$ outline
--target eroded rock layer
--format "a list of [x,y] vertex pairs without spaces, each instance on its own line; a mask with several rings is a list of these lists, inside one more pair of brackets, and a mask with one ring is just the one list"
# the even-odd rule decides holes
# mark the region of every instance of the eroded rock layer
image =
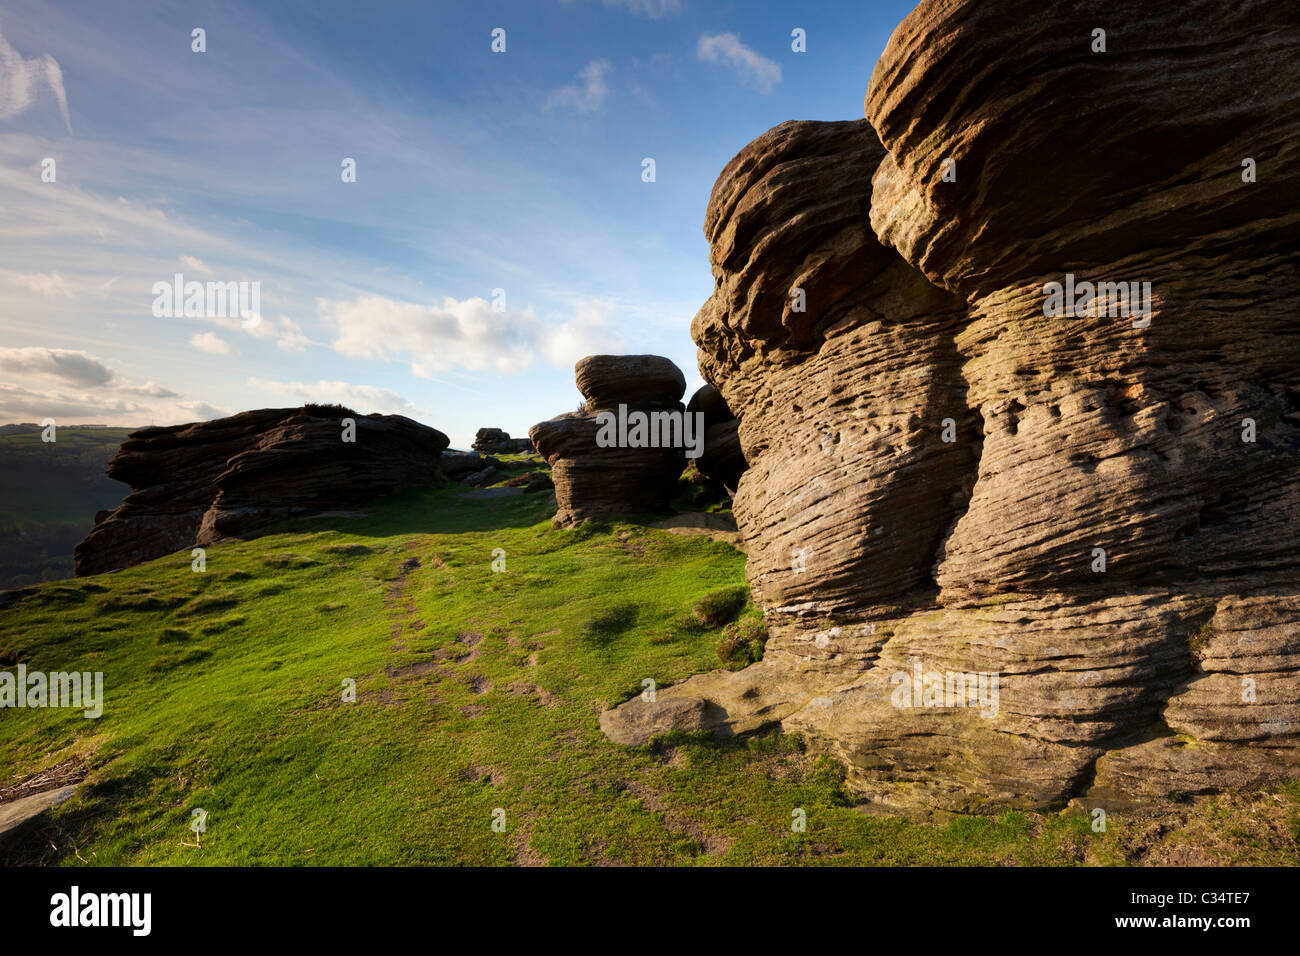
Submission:
[[[108,466],[108,475],[133,487],[119,508],[100,515],[89,536],[76,548],[76,571],[79,576],[124,568],[193,546],[253,534],[285,518],[352,505],[440,478],[439,457],[450,441],[442,432],[398,415],[359,415],[346,409],[319,408],[254,410],[207,422],[144,429],[130,434]],[[353,421],[352,441],[344,441],[344,417]]]
[[[745,148],[720,175],[705,222],[718,287],[693,324],[702,371],[736,411],[748,463],[734,507],[772,635],[764,662],[738,673],[701,675],[658,694],[703,726],[741,731],[777,722],[845,761],[852,786],[879,805],[905,811],[1050,806],[1081,796],[1097,804],[1300,776],[1300,201],[1300,8],[1280,2],[1143,4],[928,1],[901,24],[873,72],[864,123],[784,123]],[[1130,301],[1077,317],[1047,314],[1047,291],[1073,282],[1150,284],[1150,310]],[[643,705],[624,728],[617,710],[601,722],[620,739],[654,736],[654,710]],[[805,291],[807,312],[794,311],[795,288]]]

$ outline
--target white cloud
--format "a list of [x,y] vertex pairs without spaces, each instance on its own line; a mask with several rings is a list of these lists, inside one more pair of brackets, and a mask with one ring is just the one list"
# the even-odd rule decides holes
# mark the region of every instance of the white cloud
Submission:
[[760,55],[743,44],[737,35],[730,33],[712,35],[701,35],[696,52],[701,60],[729,65],[738,73],[743,82],[752,83],[761,93],[768,93],[781,81],[782,72],[779,64]]
[[547,109],[561,108],[574,110],[580,113],[590,113],[598,111],[602,106],[609,92],[605,77],[613,70],[610,61],[603,59],[597,59],[588,63],[578,75],[581,84],[569,84],[551,92],[548,96],[545,104]]
[[36,92],[42,82],[50,88],[57,101],[68,132],[72,133],[70,114],[60,66],[54,58],[48,54],[26,59],[0,34],[0,119],[12,119],[23,113],[34,103]]
[[536,319],[529,313],[510,311],[494,313],[485,299],[473,298],[461,302],[446,297],[441,308],[394,300],[380,296],[364,296],[350,302],[318,300],[318,311],[322,319],[337,328],[338,336],[333,345],[336,352],[350,357],[380,359],[409,354],[413,374],[428,378],[438,372],[460,367],[475,371],[490,368],[509,373],[526,367],[533,361]]
[[609,327],[609,317],[614,308],[612,303],[602,300],[579,302],[572,319],[548,331],[542,343],[542,351],[547,360],[558,367],[571,366],[588,355],[621,351],[621,342],[618,337]]
[[202,351],[216,355],[230,355],[232,350],[228,342],[211,332],[202,332],[191,335],[190,344]]
[[458,368],[474,371],[493,369],[506,375],[527,369],[539,355],[556,365],[568,364],[577,357],[596,352],[616,350],[620,338],[609,328],[608,315],[613,308],[604,302],[579,302],[573,318],[559,325],[544,325],[529,311],[508,310],[494,313],[488,301],[478,297],[460,301],[447,297],[440,308],[371,295],[346,302],[317,300],[320,318],[338,331],[333,347],[340,354],[356,358],[379,359],[406,358],[414,375],[426,378]]
[[114,378],[114,373],[100,361],[83,351],[34,347],[22,348],[0,348],[0,368],[15,374],[51,378],[79,387],[92,387],[108,385]]
[[187,255],[179,256],[181,262],[192,270],[211,275],[212,271],[203,261],[196,257]]
[[340,404],[352,408],[361,413],[399,414],[414,418],[428,418],[428,413],[392,390],[376,386],[359,385],[340,381],[318,381],[314,383],[288,382],[279,382],[250,377],[247,382],[252,387],[290,398],[296,403]]
[[231,332],[242,332],[256,339],[270,339],[277,335],[274,324],[265,320],[258,312],[256,324],[246,327],[242,318],[213,314],[191,317],[186,317],[185,321],[201,321]]

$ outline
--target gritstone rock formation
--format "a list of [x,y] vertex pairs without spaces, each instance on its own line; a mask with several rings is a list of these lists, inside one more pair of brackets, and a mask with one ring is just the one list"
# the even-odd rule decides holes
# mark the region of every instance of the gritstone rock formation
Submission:
[[686,460],[682,447],[599,446],[597,416],[604,411],[616,413],[622,405],[628,413],[685,413],[681,400],[685,390],[685,376],[669,359],[652,355],[595,355],[580,360],[575,367],[577,386],[586,401],[583,409],[533,426],[529,437],[551,467],[558,508],[553,524],[557,527],[573,527],[585,520],[666,512]]
[[[777,722],[847,763],[851,787],[880,806],[908,811],[1056,805],[1083,795],[1092,807],[1300,775],[1300,319],[1300,7],[1280,2],[1111,4],[926,0],[897,29],[870,79],[865,122],[783,124],[751,143],[721,173],[704,226],[718,287],[693,324],[702,370],[740,417],[739,436],[749,463],[733,505],[749,554],[748,575],[772,631],[765,660],[741,672],[701,675],[660,693],[665,723],[742,731]],[[1110,293],[1107,308],[1049,315],[1053,283],[1151,283],[1149,312]],[[654,707],[640,702],[603,715],[609,736],[635,744],[656,734]],[[1094,52],[1097,27],[1106,29],[1108,52]]]
[[439,462],[439,466],[444,475],[452,480],[468,483],[471,478],[484,472],[502,469],[503,463],[495,457],[482,455],[476,452],[467,453],[451,450],[443,451]]
[[[117,509],[99,515],[89,536],[76,548],[76,573],[86,575],[121,569],[189,547],[253,533],[285,518],[355,504],[440,478],[439,457],[450,441],[443,433],[398,415],[360,415],[341,408],[310,407],[301,409],[261,409],[207,422],[143,429],[130,435],[108,466],[108,475],[134,489]],[[343,417],[355,421],[355,441],[343,441]]]
[[476,434],[476,439],[472,446],[473,450],[485,455],[500,454],[525,453],[533,451],[533,442],[527,438],[514,439],[506,432],[497,428],[480,428]]

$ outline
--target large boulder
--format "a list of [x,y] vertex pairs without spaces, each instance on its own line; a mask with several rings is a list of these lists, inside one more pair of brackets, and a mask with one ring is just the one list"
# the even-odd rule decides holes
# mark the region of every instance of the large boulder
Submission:
[[503,463],[494,457],[482,455],[476,452],[463,452],[449,449],[443,452],[439,460],[439,467],[445,476],[454,481],[463,481],[469,476],[490,468],[501,468]]
[[[1123,9],[1104,2],[924,0],[897,30],[874,70],[863,123],[785,123],[749,145],[721,173],[705,219],[717,289],[693,324],[702,370],[740,417],[739,436],[749,463],[734,500],[753,584],[773,633],[763,662],[739,673],[703,675],[659,692],[659,699],[704,700],[723,712],[711,724],[738,732],[775,722],[846,762],[850,787],[884,807],[908,811],[1049,807],[1082,796],[1094,805],[1300,776],[1300,372],[1300,242],[1300,9],[1279,0],[1235,5],[1159,0]],[[1151,282],[1150,312],[1050,315],[1051,282]],[[1106,52],[1094,52],[1096,28],[1106,30]]]
[[[308,406],[304,408],[261,409],[207,422],[144,429],[130,434],[108,466],[108,475],[134,489],[117,509],[97,516],[95,527],[75,551],[78,576],[121,569],[196,545],[205,545],[225,538],[250,536],[286,518],[352,505],[441,478],[439,458],[449,438],[435,429],[398,415],[362,415],[334,406]],[[343,441],[345,417],[353,421],[355,441]]]
[[620,403],[642,407],[659,407],[678,408],[685,391],[685,376],[670,359],[655,355],[593,355],[580,360],[575,367],[576,384],[590,410],[615,409]]
[[686,388],[683,374],[669,359],[652,355],[594,355],[580,360],[575,367],[577,384],[586,401],[582,409],[533,426],[529,436],[551,468],[557,499],[556,527],[573,527],[585,520],[667,512],[685,461],[683,447],[649,447],[599,441],[602,432],[601,413],[626,417],[635,414],[685,414],[681,399]]

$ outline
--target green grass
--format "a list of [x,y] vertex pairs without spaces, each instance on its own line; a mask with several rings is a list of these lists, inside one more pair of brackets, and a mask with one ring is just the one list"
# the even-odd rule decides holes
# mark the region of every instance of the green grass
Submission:
[[[209,547],[206,573],[191,572],[189,551],[110,575],[52,584],[0,615],[0,665],[104,671],[105,715],[97,721],[59,709],[0,711],[0,788],[66,762],[82,762],[89,774],[77,794],[29,838],[0,850],[0,861],[106,865],[387,864],[1068,864],[1126,861],[1143,824],[1112,816],[1107,834],[1093,834],[1084,815],[1008,813],[933,826],[864,814],[844,789],[840,765],[805,753],[800,740],[769,733],[741,741],[683,734],[649,748],[627,749],[606,742],[596,723],[602,709],[637,694],[647,676],[662,687],[717,666],[725,628],[757,620],[753,607],[737,608],[744,556],[723,544],[619,522],[554,531],[545,494],[473,500],[448,486],[390,499],[351,522],[304,522],[272,536]],[[1261,862],[1294,853],[1300,790],[1272,793],[1292,832],[1291,848],[1278,850],[1253,831],[1225,852]],[[199,842],[188,828],[195,807],[210,814]],[[491,828],[497,807],[507,813],[504,833]],[[791,830],[796,809],[806,814],[806,832]],[[355,703],[344,700],[347,681],[355,681]],[[503,549],[506,571],[491,569]]]

